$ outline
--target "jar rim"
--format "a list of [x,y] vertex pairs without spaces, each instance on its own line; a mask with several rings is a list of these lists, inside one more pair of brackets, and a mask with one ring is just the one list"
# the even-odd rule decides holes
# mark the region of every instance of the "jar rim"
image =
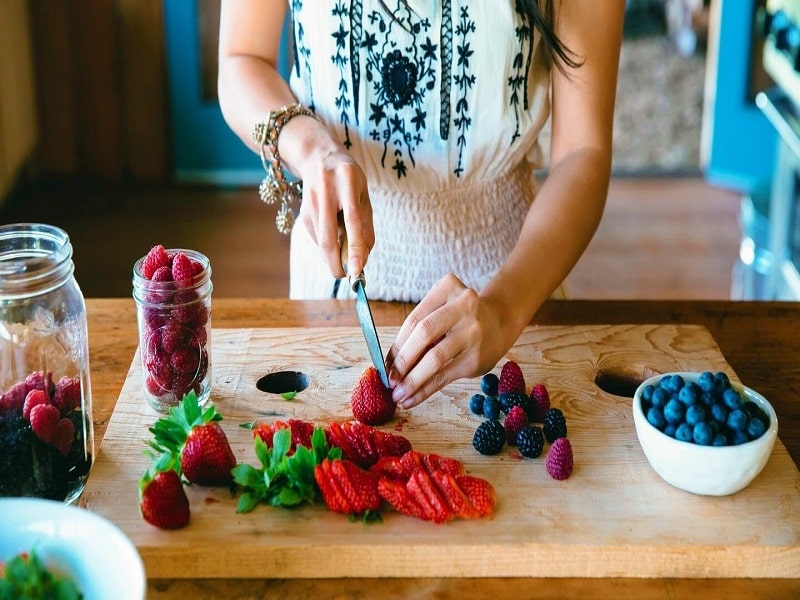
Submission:
[[40,223],[17,223],[0,226],[0,294],[30,293],[32,291],[45,291],[65,281],[73,272],[72,254],[73,250],[68,234],[62,228],[52,225]]

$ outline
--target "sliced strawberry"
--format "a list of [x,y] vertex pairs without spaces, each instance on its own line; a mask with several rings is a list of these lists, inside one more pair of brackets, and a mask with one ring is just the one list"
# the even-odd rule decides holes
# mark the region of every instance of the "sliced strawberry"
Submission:
[[145,521],[157,527],[165,529],[175,529],[184,527],[188,524],[190,517],[190,509],[188,500],[179,475],[174,469],[153,474],[149,472],[145,474],[139,484],[140,504],[140,512]]
[[400,460],[409,474],[417,470],[421,470],[429,474],[437,470],[442,470],[454,475],[464,473],[464,465],[459,460],[431,453],[423,453],[415,451],[409,451],[402,456]]
[[469,519],[477,518],[482,515],[479,511],[472,503],[464,491],[458,484],[454,475],[443,471],[434,471],[430,476],[447,501],[455,516],[462,518]]
[[396,510],[403,514],[425,520],[429,520],[422,508],[411,495],[408,490],[404,481],[383,477],[378,482],[378,491],[382,498]]
[[490,482],[482,478],[466,475],[457,475],[454,480],[464,492],[478,512],[483,517],[491,515],[494,510],[496,502],[496,493]]
[[406,486],[410,494],[423,509],[428,518],[436,523],[442,523],[452,519],[454,515],[453,511],[448,503],[432,480],[429,474],[421,470],[418,470],[411,474]]
[[349,438],[344,429],[342,424],[333,421],[325,430],[326,435],[326,439],[329,445],[341,448],[343,457],[354,462],[359,462],[359,456],[350,442]]
[[335,423],[330,424],[326,430],[326,436],[330,444],[341,448],[343,457],[354,462],[363,468],[368,468],[377,462],[383,456],[399,456],[411,449],[411,444],[405,437],[385,432],[359,422]]
[[406,467],[402,463],[401,457],[393,456],[386,456],[378,460],[375,464],[370,467],[370,471],[380,478],[388,478],[401,481],[405,484],[410,474]]
[[310,422],[294,419],[290,419],[285,422],[278,420],[270,424],[266,423],[261,423],[254,431],[254,436],[257,435],[262,439],[269,448],[273,448],[273,439],[275,432],[281,429],[290,429],[291,433],[291,445],[287,455],[292,455],[295,451],[297,446],[301,445],[311,449],[311,439],[314,429],[314,424]]
[[368,511],[379,511],[382,499],[378,491],[378,480],[375,475],[360,468],[350,461],[338,459],[334,460],[324,459],[315,469],[314,476],[326,504],[330,510],[345,514],[362,514]]

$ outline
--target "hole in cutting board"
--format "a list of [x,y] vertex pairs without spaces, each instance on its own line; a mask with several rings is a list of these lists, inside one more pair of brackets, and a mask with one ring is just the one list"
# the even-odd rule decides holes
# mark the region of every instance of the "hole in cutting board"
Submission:
[[626,366],[599,369],[595,377],[595,384],[602,390],[612,395],[631,398],[634,396],[636,390],[641,383],[650,377],[661,374],[660,372],[644,365],[630,365]]
[[307,388],[309,384],[309,378],[305,373],[297,371],[280,371],[265,375],[257,381],[256,386],[260,391],[265,392],[279,394],[290,392],[299,392]]

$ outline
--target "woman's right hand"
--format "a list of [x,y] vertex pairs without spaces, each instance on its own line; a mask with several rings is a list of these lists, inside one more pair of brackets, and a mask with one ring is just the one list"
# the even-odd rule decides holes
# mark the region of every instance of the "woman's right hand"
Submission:
[[375,241],[372,217],[372,211],[365,174],[353,158],[342,148],[332,148],[313,151],[295,166],[303,181],[303,199],[298,220],[319,247],[332,275],[338,278],[345,276],[341,260],[342,251],[340,247],[338,217],[342,213],[347,240],[348,273],[355,275],[361,274]]

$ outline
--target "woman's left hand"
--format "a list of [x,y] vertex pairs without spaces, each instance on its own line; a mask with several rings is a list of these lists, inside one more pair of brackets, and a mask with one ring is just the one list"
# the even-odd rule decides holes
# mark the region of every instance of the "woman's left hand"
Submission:
[[478,376],[492,369],[505,352],[499,311],[451,273],[439,280],[406,319],[387,355],[387,364],[393,399],[402,407],[407,409],[417,405],[450,383],[460,378]]

